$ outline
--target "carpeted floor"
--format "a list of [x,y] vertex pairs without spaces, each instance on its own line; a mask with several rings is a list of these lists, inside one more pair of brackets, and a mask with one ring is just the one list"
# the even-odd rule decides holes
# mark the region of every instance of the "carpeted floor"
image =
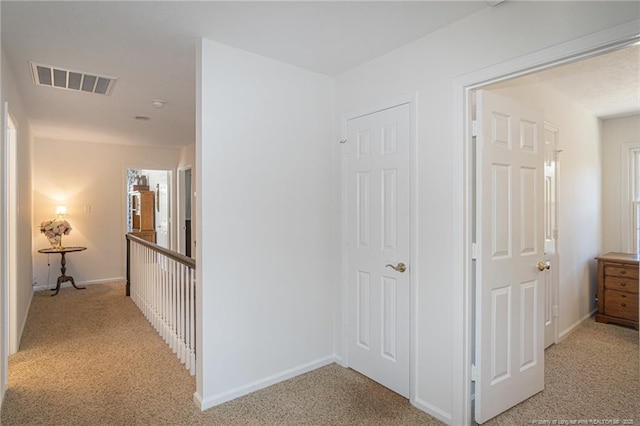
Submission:
[[[404,399],[354,371],[331,365],[202,412],[193,405],[195,381],[124,293],[123,285],[91,285],[86,290],[64,289],[52,299],[47,291],[35,294],[19,352],[9,360],[9,386],[2,409],[1,425],[332,425],[434,425],[442,423],[413,407]],[[600,420],[633,420],[640,425],[638,409],[638,334],[633,330],[587,321],[561,343],[546,351],[546,387],[544,391],[485,424],[513,425],[576,420]]]
[[638,332],[632,329],[611,325],[598,323],[591,319],[584,322],[560,343],[545,350],[545,390],[484,424],[492,425],[640,425],[640,398],[639,345]]
[[334,365],[327,366],[203,412],[199,411],[192,402],[196,383],[132,302],[124,296],[124,285],[89,285],[86,290],[62,289],[56,297],[50,297],[48,292],[38,292],[34,297],[19,351],[9,360],[9,386],[2,409],[1,425],[369,425],[438,425],[442,423],[410,405],[408,401],[356,372]]

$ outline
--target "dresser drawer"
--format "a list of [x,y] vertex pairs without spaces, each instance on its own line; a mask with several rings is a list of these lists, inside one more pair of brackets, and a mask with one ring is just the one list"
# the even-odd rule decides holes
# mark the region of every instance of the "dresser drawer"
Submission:
[[638,321],[638,294],[618,291],[615,290],[605,289],[605,311],[606,315],[623,318],[635,321]]
[[606,264],[604,270],[605,276],[613,276],[617,277],[633,279],[638,280],[638,267],[633,265],[611,264]]
[[605,289],[609,289],[628,292],[634,293],[638,294],[639,284],[637,279],[617,277],[618,276],[605,276],[604,283]]

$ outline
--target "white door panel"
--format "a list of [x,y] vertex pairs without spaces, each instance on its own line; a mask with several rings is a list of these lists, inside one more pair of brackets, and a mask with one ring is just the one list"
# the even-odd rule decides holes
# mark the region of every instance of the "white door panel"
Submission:
[[348,363],[350,367],[404,396],[409,398],[409,356],[410,270],[402,271],[393,269],[400,263],[407,264],[409,259],[409,193],[410,106],[406,104],[347,121],[347,149],[348,153],[347,179],[348,225],[347,269],[348,273]]
[[545,189],[544,213],[545,221],[545,260],[550,267],[544,274],[545,290],[545,333],[544,342],[545,349],[557,341],[557,324],[559,309],[558,303],[559,295],[559,261],[557,235],[557,184],[558,162],[558,129],[549,123],[545,123],[544,129],[545,159],[544,157]]
[[475,410],[477,423],[482,423],[543,389],[544,383],[543,320],[545,291],[542,272],[538,268],[538,262],[544,262],[544,176],[543,113],[491,93],[478,91],[477,116],[479,127],[477,139],[477,242],[480,252],[477,266],[476,317],[476,360],[477,370]]

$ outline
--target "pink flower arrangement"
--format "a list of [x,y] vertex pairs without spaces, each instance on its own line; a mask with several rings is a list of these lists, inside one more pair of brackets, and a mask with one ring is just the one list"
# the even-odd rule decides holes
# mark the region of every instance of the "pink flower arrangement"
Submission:
[[40,225],[40,230],[46,237],[50,239],[56,237],[64,235],[68,235],[72,229],[69,223],[65,220],[61,220],[53,219],[54,220],[43,221]]

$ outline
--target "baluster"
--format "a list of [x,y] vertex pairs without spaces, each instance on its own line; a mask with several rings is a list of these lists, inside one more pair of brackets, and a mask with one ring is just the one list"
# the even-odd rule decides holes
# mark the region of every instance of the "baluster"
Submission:
[[196,311],[195,300],[195,270],[190,266],[161,251],[141,244],[129,239],[129,288],[130,296],[138,308],[189,371],[191,375],[195,375],[196,337],[195,315]]

